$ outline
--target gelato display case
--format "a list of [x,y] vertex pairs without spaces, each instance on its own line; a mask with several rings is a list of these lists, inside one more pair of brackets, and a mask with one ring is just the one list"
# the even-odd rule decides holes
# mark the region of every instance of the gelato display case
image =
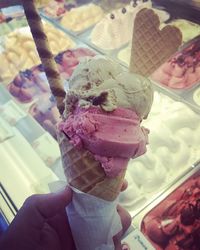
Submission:
[[197,250],[199,247],[199,207],[200,197],[199,186],[200,166],[197,162],[197,167],[188,173],[179,181],[173,185],[163,194],[154,202],[147,208],[134,218],[134,224],[137,225],[148,240],[155,248],[160,250],[163,249],[179,249],[177,250],[186,249],[193,249]]
[[[56,1],[52,0],[44,4],[39,10],[47,37],[66,91],[69,89],[69,80],[76,66],[86,58],[90,58],[96,55],[108,57],[118,63],[125,71],[129,71],[132,49],[132,42],[134,22],[137,15],[143,8],[151,9],[158,17],[160,30],[171,24],[182,33],[182,42],[177,52],[156,69],[149,77],[154,89],[154,99],[151,111],[147,120],[142,121],[142,125],[149,129],[149,142],[146,153],[136,159],[130,160],[126,174],[129,188],[120,194],[119,203],[129,211],[133,219],[133,225],[136,231],[126,241],[130,241],[140,233],[144,236],[143,240],[148,242],[146,249],[179,249],[196,250],[195,246],[199,244],[199,204],[200,118],[200,4],[196,1],[142,1],[99,1]],[[4,6],[1,12],[7,15],[12,14],[12,21],[0,23],[0,156],[1,160],[0,169],[0,233],[5,230],[27,197],[35,193],[46,193],[62,188],[66,183],[59,147],[57,141],[56,126],[61,119],[57,109],[55,99],[52,95],[26,19],[24,15],[13,15],[13,6],[11,11]],[[179,210],[172,202],[177,199],[180,204]],[[182,244],[190,247],[181,249]],[[179,248],[174,248],[175,241]],[[18,13],[21,6],[15,9]],[[189,199],[189,190],[191,195]]]

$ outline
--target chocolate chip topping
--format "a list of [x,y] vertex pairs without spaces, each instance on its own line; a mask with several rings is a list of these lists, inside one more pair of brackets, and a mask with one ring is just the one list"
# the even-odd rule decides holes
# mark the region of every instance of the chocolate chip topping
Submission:
[[195,217],[198,219],[200,219],[200,200],[199,198],[196,202],[195,209]]
[[103,92],[98,96],[93,98],[95,99],[92,100],[92,104],[96,106],[101,105],[106,102],[108,94],[107,92]]
[[180,219],[182,224],[185,225],[192,225],[194,223],[195,219],[195,209],[194,205],[190,204],[187,205],[189,206],[187,206],[181,211],[181,215]]
[[193,231],[189,234],[185,236],[184,235],[181,237],[176,241],[176,245],[180,248],[177,249],[184,250],[189,250],[193,249],[195,250],[199,250],[200,242],[200,229],[198,228],[193,230],[191,230]]
[[127,11],[125,7],[123,9],[122,7],[122,12],[124,15]]
[[197,42],[191,45],[190,47],[186,48],[181,52],[174,58],[170,61],[173,63],[175,63],[177,64],[181,67],[187,66],[188,68],[191,67],[193,68],[193,72],[195,72],[196,67],[199,62],[200,54],[200,45],[198,41]]
[[181,248],[180,249],[184,250],[188,250],[193,248],[192,247],[194,244],[194,240],[192,234],[190,234],[186,236],[181,239],[176,242],[177,246]]
[[90,90],[91,88],[91,83],[89,81],[84,87],[85,90]]
[[115,16],[112,12],[110,15],[111,20],[112,19],[116,18],[115,17]]
[[132,6],[135,7],[137,6],[137,0],[133,0]]
[[100,80],[98,80],[95,82],[96,86],[98,86],[103,82]]
[[197,230],[193,232],[194,243],[196,247],[197,245],[199,248],[200,244],[200,229],[197,229]]

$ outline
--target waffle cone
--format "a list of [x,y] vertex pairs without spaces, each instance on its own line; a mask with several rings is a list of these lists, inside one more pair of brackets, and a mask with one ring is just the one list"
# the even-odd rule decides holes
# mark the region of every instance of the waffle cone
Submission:
[[73,187],[83,192],[97,197],[107,201],[112,201],[116,199],[120,192],[123,182],[126,170],[122,171],[117,177],[113,178],[107,177],[102,167],[100,162],[96,161],[93,155],[88,151],[83,149],[79,150],[74,147],[69,141],[63,132],[58,132],[58,140],[60,148],[65,175],[69,184]]
[[[104,171],[101,166],[100,162],[96,161],[93,155],[89,151],[85,150],[78,150],[71,144],[66,136],[62,132],[58,132],[58,140],[62,157],[62,160],[65,174],[69,184],[79,190],[86,193],[90,194],[108,201],[112,201],[116,199],[121,189],[125,173],[125,170],[118,176],[114,178],[109,178],[105,175]],[[22,0],[25,12],[31,31],[33,37],[35,42],[38,53],[40,57],[46,73],[52,93],[56,99],[58,108],[62,116],[64,109],[64,105],[63,100],[65,96],[65,90],[64,92],[62,81],[59,74],[52,54],[50,49],[46,35],[44,31],[40,16],[37,11],[36,4],[39,0],[36,1],[32,0],[28,1],[26,0]]]
[[177,51],[182,42],[182,36],[181,31],[177,28],[173,26],[169,25],[165,26],[162,30],[159,29],[160,23],[158,15],[154,13],[153,9],[148,9],[144,8],[137,13],[134,23],[132,42],[131,56],[130,63],[130,72],[136,73],[145,76],[149,76],[160,66],[173,54]]

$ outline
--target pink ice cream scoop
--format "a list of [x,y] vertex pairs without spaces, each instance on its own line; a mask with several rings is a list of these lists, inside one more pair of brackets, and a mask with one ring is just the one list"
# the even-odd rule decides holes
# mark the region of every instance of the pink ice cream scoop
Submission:
[[186,89],[193,86],[193,85],[199,81],[200,81],[200,51],[199,40],[195,41],[195,42],[191,44],[191,43],[187,46],[181,51],[177,53],[170,59],[158,68],[151,76],[152,79],[157,82],[167,86],[174,89]]
[[64,131],[67,136],[71,138],[71,142],[76,146],[81,148],[82,147],[92,152],[95,156],[96,160],[100,161],[107,175],[111,177],[115,177],[120,173],[122,169],[126,168],[130,158],[138,157],[146,152],[146,145],[148,142],[148,130],[140,126],[140,119],[136,113],[128,109],[118,108],[111,112],[104,112],[100,107],[78,108],[70,115],[69,115],[66,121],[60,124],[60,129]]
[[141,126],[141,121],[147,117],[151,107],[153,99],[153,89],[149,80],[139,75],[124,72],[120,65],[108,59],[96,56],[98,57],[89,58],[82,62],[77,66],[68,82],[69,89],[65,99],[65,103],[64,122],[60,123],[60,130],[64,132],[70,139],[71,143],[78,148],[83,148],[92,153],[97,161],[99,161],[107,176],[112,177],[118,176],[127,166],[130,158],[135,158],[145,153],[148,140],[148,135],[149,131]]

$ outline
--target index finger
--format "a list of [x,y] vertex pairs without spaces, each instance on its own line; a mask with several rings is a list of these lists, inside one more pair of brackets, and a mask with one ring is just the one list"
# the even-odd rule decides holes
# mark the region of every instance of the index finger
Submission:
[[53,193],[41,195],[34,195],[28,198],[23,205],[24,209],[29,209],[33,208],[37,210],[41,215],[44,219],[51,217],[55,215],[60,211],[66,207],[71,201],[72,197],[72,191],[68,186],[66,189],[58,193]]

